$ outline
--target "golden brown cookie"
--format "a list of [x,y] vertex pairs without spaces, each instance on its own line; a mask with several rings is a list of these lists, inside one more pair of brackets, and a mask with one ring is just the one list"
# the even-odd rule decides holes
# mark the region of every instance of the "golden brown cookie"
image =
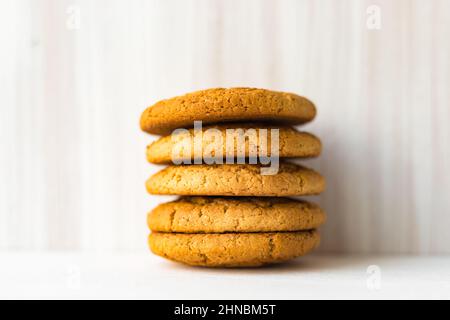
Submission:
[[148,214],[148,226],[153,231],[187,233],[215,233],[238,232],[263,232],[296,231],[315,229],[325,222],[325,214],[316,204],[287,198],[229,197],[184,197],[174,201],[160,204]]
[[223,122],[250,121],[273,121],[292,124],[301,124],[312,120],[316,114],[316,110],[314,104],[305,98],[294,94],[253,88],[217,88],[198,91],[158,102],[145,110],[141,117],[140,124],[142,129],[148,133],[164,135],[171,133],[175,128],[186,128],[193,127],[193,121],[202,120],[203,124]]
[[235,196],[294,196],[318,194],[325,190],[325,180],[320,174],[310,169],[292,163],[280,162],[277,175],[261,175],[261,165],[239,164],[207,165],[172,165],[151,176],[147,181],[146,185],[148,192],[152,194],[178,195]]
[[320,241],[319,233],[314,230],[309,231],[265,233],[233,233],[211,234],[192,234],[152,232],[149,237],[149,244],[153,253],[174,261],[181,262],[190,265],[212,267],[252,267],[281,262],[303,255],[307,253],[319,245]]
[[[234,123],[208,126],[202,128],[202,134],[194,135],[194,129],[174,135],[165,136],[154,142],[147,147],[147,158],[149,162],[158,164],[175,162],[188,164],[193,162],[194,159],[211,158],[219,155],[214,151],[220,150],[221,158],[225,159],[227,156],[235,158],[239,155],[247,158],[251,155],[255,157],[259,155],[268,156],[272,155],[272,136],[278,140],[278,146],[274,143],[273,148],[277,153],[280,158],[311,157],[319,156],[322,148],[321,141],[313,135],[305,132],[300,132],[289,126],[275,126],[260,124],[244,124]],[[194,140],[200,142],[201,148],[194,158]],[[272,131],[278,128],[278,132]]]

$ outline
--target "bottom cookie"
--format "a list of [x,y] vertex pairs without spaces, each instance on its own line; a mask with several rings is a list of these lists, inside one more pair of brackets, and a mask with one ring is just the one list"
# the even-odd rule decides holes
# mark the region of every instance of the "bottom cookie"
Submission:
[[149,237],[149,246],[153,253],[171,260],[195,266],[218,267],[252,267],[281,262],[303,255],[307,253],[319,245],[320,241],[319,233],[314,230],[309,231],[289,232],[234,233],[212,234],[190,234],[153,232]]

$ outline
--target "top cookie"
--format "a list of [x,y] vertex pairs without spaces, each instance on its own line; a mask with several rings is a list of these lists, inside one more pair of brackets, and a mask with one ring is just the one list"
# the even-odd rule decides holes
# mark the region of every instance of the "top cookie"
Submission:
[[193,122],[201,120],[205,124],[223,122],[252,121],[268,121],[291,124],[301,124],[312,120],[316,114],[316,110],[314,104],[306,98],[290,93],[279,92],[262,89],[248,88],[217,88],[198,91],[158,102],[145,110],[141,117],[140,123],[142,130],[154,134],[165,135],[170,133],[177,128],[188,128],[193,126]]

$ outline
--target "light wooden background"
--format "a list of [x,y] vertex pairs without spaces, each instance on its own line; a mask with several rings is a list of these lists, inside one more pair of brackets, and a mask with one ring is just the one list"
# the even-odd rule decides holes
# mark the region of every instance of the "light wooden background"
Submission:
[[[164,198],[147,196],[144,187],[145,178],[158,169],[147,164],[144,157],[145,146],[153,138],[140,132],[138,126],[139,112],[159,99],[198,89],[220,86],[254,86],[295,92],[311,98],[319,108],[318,120],[304,128],[319,135],[324,140],[325,150],[322,158],[308,162],[328,178],[328,191],[317,199],[329,213],[329,220],[323,231],[322,251],[361,253],[450,253],[450,1],[400,0],[374,1],[342,0],[305,1],[171,0],[83,0],[0,0],[0,249],[23,250],[146,250],[145,213]],[[367,28],[371,5],[377,5],[381,14],[381,29]]]

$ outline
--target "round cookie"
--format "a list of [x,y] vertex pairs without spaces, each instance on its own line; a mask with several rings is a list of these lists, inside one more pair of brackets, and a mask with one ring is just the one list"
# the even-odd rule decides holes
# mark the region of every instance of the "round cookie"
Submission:
[[[154,142],[147,147],[147,160],[152,163],[160,164],[172,162],[190,164],[194,159],[211,158],[216,156],[215,150],[220,150],[223,160],[228,156],[235,158],[242,154],[246,159],[251,155],[256,156],[260,155],[267,156],[272,156],[271,144],[273,129],[278,129],[278,147],[275,146],[280,158],[313,157],[319,156],[322,148],[321,141],[313,135],[305,132],[300,132],[289,126],[275,126],[260,124],[243,124],[235,123],[233,124],[225,124],[203,127],[201,135],[194,133],[194,129],[174,135],[165,136]],[[194,141],[200,141],[202,148],[194,158]],[[221,139],[217,139],[218,134],[222,137]]]
[[160,204],[148,214],[148,226],[152,231],[165,232],[192,233],[215,233],[238,232],[269,232],[310,230],[318,227],[325,222],[326,217],[324,212],[316,204],[287,198],[270,198],[244,197],[236,198],[230,197],[226,198],[220,197],[184,197],[174,201]]
[[293,124],[301,124],[312,120],[316,114],[316,110],[314,104],[306,98],[294,94],[253,88],[217,88],[198,91],[158,102],[144,111],[140,121],[141,129],[149,133],[163,135],[171,133],[175,128],[186,128],[193,127],[193,121],[202,120],[203,124],[223,122],[250,121],[274,121]]
[[148,192],[152,194],[179,195],[232,196],[296,196],[317,194],[323,192],[325,187],[325,180],[320,174],[310,169],[291,163],[281,162],[278,169],[278,173],[273,175],[261,175],[262,166],[249,164],[195,165],[176,165],[169,166],[150,177],[147,181],[146,185]]
[[320,241],[319,233],[314,230],[309,231],[268,233],[234,233],[212,234],[191,234],[154,232],[149,235],[149,245],[152,252],[158,255],[174,261],[181,262],[189,265],[211,267],[252,267],[281,262],[301,256],[309,252],[319,245]]

